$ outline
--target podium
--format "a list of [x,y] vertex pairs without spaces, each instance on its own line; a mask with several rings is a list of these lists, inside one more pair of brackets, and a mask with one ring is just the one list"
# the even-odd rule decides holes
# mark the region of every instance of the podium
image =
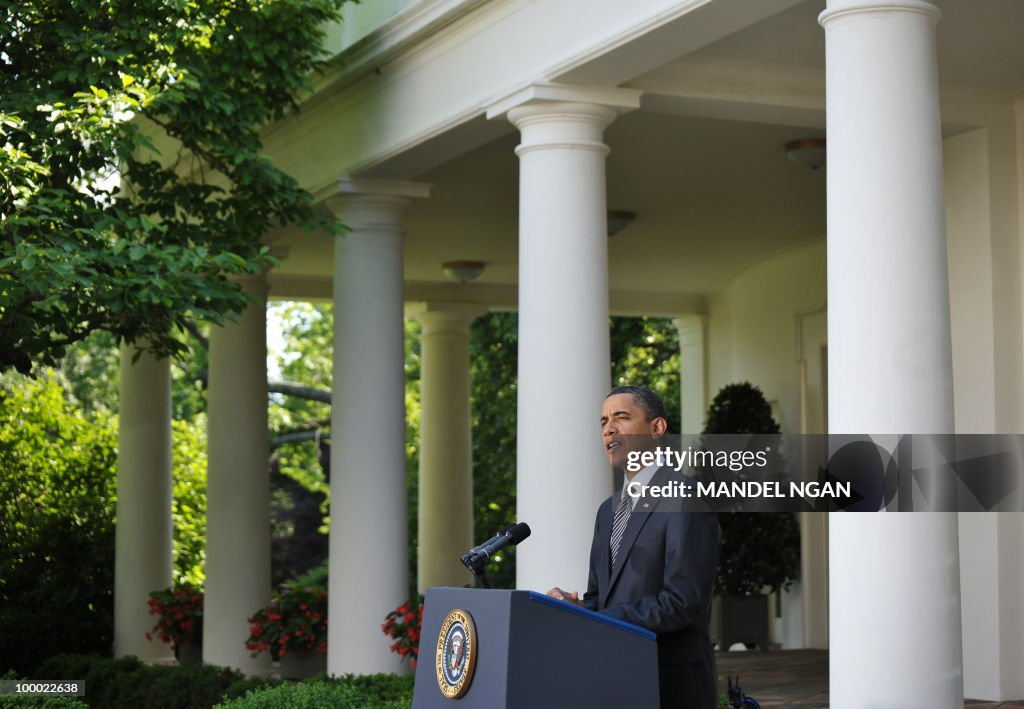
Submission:
[[659,709],[657,643],[653,632],[532,591],[487,590],[458,588],[430,588],[426,594],[412,709],[575,709]]

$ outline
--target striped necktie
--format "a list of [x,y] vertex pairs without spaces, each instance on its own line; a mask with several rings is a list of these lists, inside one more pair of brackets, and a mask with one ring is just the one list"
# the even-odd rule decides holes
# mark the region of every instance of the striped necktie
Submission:
[[623,493],[615,512],[610,541],[610,545],[611,563],[613,568],[621,541],[631,513],[633,500],[630,495]]

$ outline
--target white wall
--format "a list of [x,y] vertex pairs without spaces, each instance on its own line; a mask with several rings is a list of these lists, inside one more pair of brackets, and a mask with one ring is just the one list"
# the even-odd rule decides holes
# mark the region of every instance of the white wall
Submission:
[[734,276],[722,293],[710,299],[708,329],[708,395],[712,398],[724,386],[730,383],[746,380],[759,387],[771,403],[784,433],[800,432],[800,375],[797,363],[797,322],[800,315],[820,310],[826,303],[826,258],[825,241],[821,240],[788,250],[757,263]]
[[945,188],[953,350],[955,421],[958,433],[1021,432],[1024,428],[1024,359],[1021,341],[1021,257],[1015,125],[1011,111],[995,111],[990,125],[944,140]]
[[[1009,108],[992,108],[987,126],[944,140],[944,169],[951,306],[956,431],[960,433],[1021,433],[1021,364],[1021,247],[1017,118]],[[963,513],[959,514],[965,697],[990,700],[1015,700],[1024,697],[1024,615],[1020,612],[1024,593],[1024,523],[1019,513]]]

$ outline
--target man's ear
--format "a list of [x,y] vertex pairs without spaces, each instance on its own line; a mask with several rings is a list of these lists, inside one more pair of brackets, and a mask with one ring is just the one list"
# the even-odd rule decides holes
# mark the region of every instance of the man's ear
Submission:
[[651,433],[653,438],[659,438],[664,435],[667,429],[667,420],[661,416],[652,421],[652,428]]

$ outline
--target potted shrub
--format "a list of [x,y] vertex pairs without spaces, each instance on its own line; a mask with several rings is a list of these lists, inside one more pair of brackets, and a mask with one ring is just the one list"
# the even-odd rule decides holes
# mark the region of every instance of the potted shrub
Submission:
[[410,660],[412,670],[416,668],[418,660],[418,651],[424,607],[424,597],[421,593],[414,601],[407,601],[388,614],[381,627],[383,632],[395,641],[390,647],[390,651]]
[[[768,593],[787,589],[799,573],[800,548],[799,523],[791,512],[724,512],[719,515],[722,532],[722,543],[715,592],[719,599],[717,638],[723,651],[734,642],[755,643],[761,649],[767,649],[769,636]],[[770,405],[759,388],[747,382],[726,385],[715,397],[710,406],[704,434],[777,434],[781,429],[772,416]]]
[[275,594],[267,606],[259,610],[249,620],[251,633],[244,646],[255,656],[262,652],[267,651],[280,662],[280,673],[283,678],[303,679],[326,671],[327,629],[327,591],[319,586],[285,585],[280,592]]
[[150,614],[158,616],[157,624],[145,636],[151,640],[155,636],[164,642],[172,644],[177,661],[183,665],[197,665],[202,663],[203,592],[200,588],[189,583],[184,583],[174,587],[151,592],[148,604]]

